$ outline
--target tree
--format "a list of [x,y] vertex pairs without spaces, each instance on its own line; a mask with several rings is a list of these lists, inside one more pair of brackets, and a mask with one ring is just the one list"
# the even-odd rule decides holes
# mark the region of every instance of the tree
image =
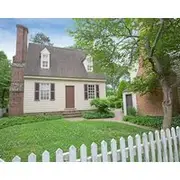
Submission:
[[9,98],[9,90],[11,78],[11,70],[10,63],[7,58],[7,57],[3,51],[0,51],[0,106],[1,108],[5,108],[7,106]]
[[105,66],[111,68],[113,62],[123,65],[128,66],[135,62],[141,57],[142,61],[149,63],[152,71],[158,80],[159,84],[162,89],[163,95],[163,100],[162,105],[164,114],[163,127],[164,128],[170,127],[172,122],[172,89],[178,85],[180,80],[178,72],[180,69],[179,64],[179,60],[180,52],[179,54],[180,40],[180,19],[154,19],[156,18],[148,19],[128,19],[74,19],[75,23],[75,30],[71,31],[70,33],[74,38],[78,46],[81,46],[89,51],[91,55],[96,57],[95,59],[100,62],[102,66]]
[[53,46],[53,42],[52,44],[51,41],[49,37],[44,34],[40,32],[38,33],[33,36],[31,35],[30,41],[34,43],[43,44],[44,45]]

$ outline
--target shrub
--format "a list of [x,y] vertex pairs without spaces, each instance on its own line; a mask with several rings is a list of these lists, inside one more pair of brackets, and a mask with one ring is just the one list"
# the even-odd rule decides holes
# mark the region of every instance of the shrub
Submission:
[[117,97],[115,96],[110,96],[106,99],[109,101],[109,107],[111,108],[115,108],[116,106]]
[[86,112],[83,114],[83,118],[88,119],[94,119],[109,118],[113,118],[115,116],[113,112],[104,113],[96,112]]
[[116,101],[115,102],[115,107],[118,108],[122,108],[123,101],[124,100],[120,99]]
[[137,114],[137,112],[135,108],[133,107],[131,107],[127,109],[127,114],[131,116],[136,116]]
[[39,122],[51,120],[55,120],[62,119],[63,117],[59,115],[33,115],[35,116],[31,115],[32,116],[28,115],[23,115],[25,116],[13,117],[7,117],[1,118],[0,123],[0,129],[1,129],[11,126],[26,124],[30,123]]
[[122,80],[119,85],[118,87],[117,96],[117,97],[122,99],[123,93],[123,91],[127,89],[129,85],[129,82]]
[[109,101],[106,99],[100,99],[96,98],[98,99],[93,99],[90,103],[91,106],[95,106],[97,110],[97,112],[104,113],[108,113],[110,111],[109,108]]
[[[127,121],[135,124],[142,125],[155,128],[157,129],[161,129],[163,121],[163,117],[159,117],[145,116],[126,116],[122,119],[125,121]],[[173,117],[172,126],[173,127],[180,126],[180,116],[176,116],[178,117]]]

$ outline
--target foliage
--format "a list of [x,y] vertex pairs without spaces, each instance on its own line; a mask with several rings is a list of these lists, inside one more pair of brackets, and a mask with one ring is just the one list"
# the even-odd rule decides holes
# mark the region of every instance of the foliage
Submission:
[[106,95],[107,97],[112,96],[115,94],[113,89],[107,85],[106,86]]
[[0,51],[0,108],[2,108],[7,107],[7,106],[9,99],[9,92],[11,77],[11,67],[10,63],[7,58],[7,57],[3,51]]
[[55,120],[62,119],[62,116],[58,115],[35,115],[37,116],[23,115],[25,116],[15,117],[7,117],[1,118],[0,123],[0,129],[6,128],[12,126],[26,124],[40,122],[52,120]]
[[123,99],[121,99],[116,96],[110,96],[108,97],[107,98],[108,102],[109,100],[109,107],[112,108],[121,108],[122,106],[122,102],[123,104],[122,100]]
[[83,114],[83,118],[88,119],[96,119],[109,118],[113,118],[115,116],[113,112],[105,112],[107,113],[103,112],[86,112]]
[[37,155],[37,161],[42,161],[42,153],[46,150],[50,152],[50,161],[55,161],[55,152],[59,147],[64,151],[62,152],[67,152],[70,146],[73,145],[77,148],[77,152],[79,152],[80,145],[84,144],[87,146],[88,156],[91,152],[91,143],[93,142],[97,143],[98,147],[98,154],[101,150],[100,142],[103,140],[108,141],[113,138],[119,141],[119,137],[123,137],[126,138],[130,135],[134,136],[137,134],[141,134],[144,132],[148,132],[148,130],[143,128],[135,127],[121,123],[116,122],[92,121],[74,121],[72,122],[61,119],[62,120],[56,120],[40,122],[9,127],[4,129],[0,129],[0,158],[6,161],[11,161],[15,155],[19,155],[22,159],[22,161],[27,161],[27,156],[32,152]]
[[123,100],[122,99],[118,99],[120,100],[115,101],[115,107],[118,108],[122,108],[123,104]]
[[137,114],[137,112],[135,108],[133,107],[129,107],[127,110],[127,114],[131,116],[136,116]]
[[[162,127],[162,125],[163,117],[159,117],[145,116],[124,116],[123,120],[126,121],[136,124],[145,126],[152,127],[157,129],[161,129]],[[173,117],[172,127],[180,126],[180,116],[176,116],[178,117]]]
[[117,97],[122,99],[123,97],[123,91],[127,89],[129,86],[129,82],[122,80],[119,84],[117,93]]
[[96,107],[97,111],[97,112],[102,113],[108,113],[110,111],[109,108],[109,101],[106,99],[101,99],[97,98],[92,100],[91,99],[90,105]]
[[50,38],[43,33],[41,32],[38,33],[34,35],[35,36],[31,35],[30,41],[34,43],[43,44],[44,45],[53,46],[53,42],[52,44]]

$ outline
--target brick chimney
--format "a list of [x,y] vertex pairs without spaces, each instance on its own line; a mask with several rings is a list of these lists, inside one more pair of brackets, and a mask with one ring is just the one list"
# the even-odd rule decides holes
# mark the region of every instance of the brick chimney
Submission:
[[23,115],[24,97],[24,69],[27,52],[27,41],[28,29],[25,27],[21,25],[17,25],[17,30],[16,49],[16,54],[13,58],[12,71],[11,85],[10,90],[10,95],[9,110],[9,114],[10,116],[14,116]]

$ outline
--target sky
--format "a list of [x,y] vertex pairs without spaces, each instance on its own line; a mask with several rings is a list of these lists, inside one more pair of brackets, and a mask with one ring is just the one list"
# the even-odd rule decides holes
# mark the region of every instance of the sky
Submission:
[[9,59],[12,60],[12,58],[15,54],[16,38],[16,24],[20,24],[26,26],[29,30],[28,38],[29,40],[30,36],[35,34],[38,32],[42,32],[49,37],[50,37],[52,43],[54,43],[54,46],[63,47],[69,46],[74,44],[73,38],[68,35],[67,30],[68,29],[73,27],[73,20],[69,18],[70,19],[60,18],[43,19],[33,18],[34,19],[26,18],[17,19],[13,18],[0,18],[0,50],[3,50]]

